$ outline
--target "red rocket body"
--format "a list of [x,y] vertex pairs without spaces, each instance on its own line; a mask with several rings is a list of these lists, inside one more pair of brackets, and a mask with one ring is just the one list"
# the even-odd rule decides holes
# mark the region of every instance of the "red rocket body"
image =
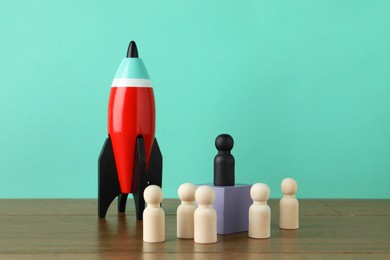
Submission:
[[136,138],[140,136],[144,137],[146,158],[146,168],[148,165],[155,133],[155,106],[154,95],[152,87],[122,86],[115,86],[113,82],[110,93],[108,111],[108,133],[111,138],[121,191],[123,193],[132,193],[132,183]]

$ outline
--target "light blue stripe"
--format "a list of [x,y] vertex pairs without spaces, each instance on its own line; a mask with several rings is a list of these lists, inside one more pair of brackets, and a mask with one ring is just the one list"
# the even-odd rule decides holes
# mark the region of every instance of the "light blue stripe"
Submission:
[[118,68],[116,73],[115,78],[133,78],[146,79],[150,79],[146,68],[141,58],[123,58]]

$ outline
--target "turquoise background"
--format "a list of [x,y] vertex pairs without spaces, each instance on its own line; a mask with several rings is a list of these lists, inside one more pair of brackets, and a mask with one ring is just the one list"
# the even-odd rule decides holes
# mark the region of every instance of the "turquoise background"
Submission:
[[154,86],[157,109],[157,137],[164,156],[164,197],[177,197],[177,187],[184,182],[202,183],[212,182],[213,158],[216,153],[214,138],[221,133],[228,132],[235,138],[236,181],[240,183],[266,182],[270,187],[272,198],[280,197],[280,181],[285,177],[294,177],[299,183],[298,198],[390,198],[390,32],[390,1],[369,0],[213,1],[154,0],[138,1],[63,1],[41,0],[34,1],[2,0],[0,4],[0,198],[97,198],[97,159],[107,133],[107,107],[110,84],[131,40],[136,41]]

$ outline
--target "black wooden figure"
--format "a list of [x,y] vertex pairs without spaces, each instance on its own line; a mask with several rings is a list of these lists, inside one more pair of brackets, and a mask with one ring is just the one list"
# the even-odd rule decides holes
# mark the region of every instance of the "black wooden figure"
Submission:
[[231,152],[232,147],[233,149],[234,142],[233,138],[228,134],[222,134],[217,137],[215,141],[215,145],[219,153],[214,157],[214,186],[234,186],[235,182],[235,176],[234,172],[235,164],[235,160]]

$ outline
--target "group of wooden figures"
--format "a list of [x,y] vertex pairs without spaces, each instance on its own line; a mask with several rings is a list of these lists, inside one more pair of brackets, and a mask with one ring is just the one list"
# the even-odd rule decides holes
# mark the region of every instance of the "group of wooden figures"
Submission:
[[[194,243],[205,244],[217,243],[217,215],[213,205],[215,198],[215,191],[209,186],[196,186],[190,183],[186,183],[179,186],[178,193],[181,203],[177,210],[177,237],[181,239],[194,239]],[[165,214],[160,205],[163,199],[163,193],[160,187],[155,185],[149,185],[144,192],[144,198],[147,205],[143,213],[143,241],[151,243],[161,242],[165,241]],[[253,203],[249,208],[248,237],[258,239],[265,239],[270,237],[271,210],[267,203],[269,198],[270,190],[266,184],[260,183],[256,183],[250,188],[250,193]],[[290,178],[285,178],[281,184],[281,188],[283,196],[280,202],[280,214],[279,227],[282,229],[299,229],[299,203],[295,196],[297,189],[297,185],[296,181]]]

